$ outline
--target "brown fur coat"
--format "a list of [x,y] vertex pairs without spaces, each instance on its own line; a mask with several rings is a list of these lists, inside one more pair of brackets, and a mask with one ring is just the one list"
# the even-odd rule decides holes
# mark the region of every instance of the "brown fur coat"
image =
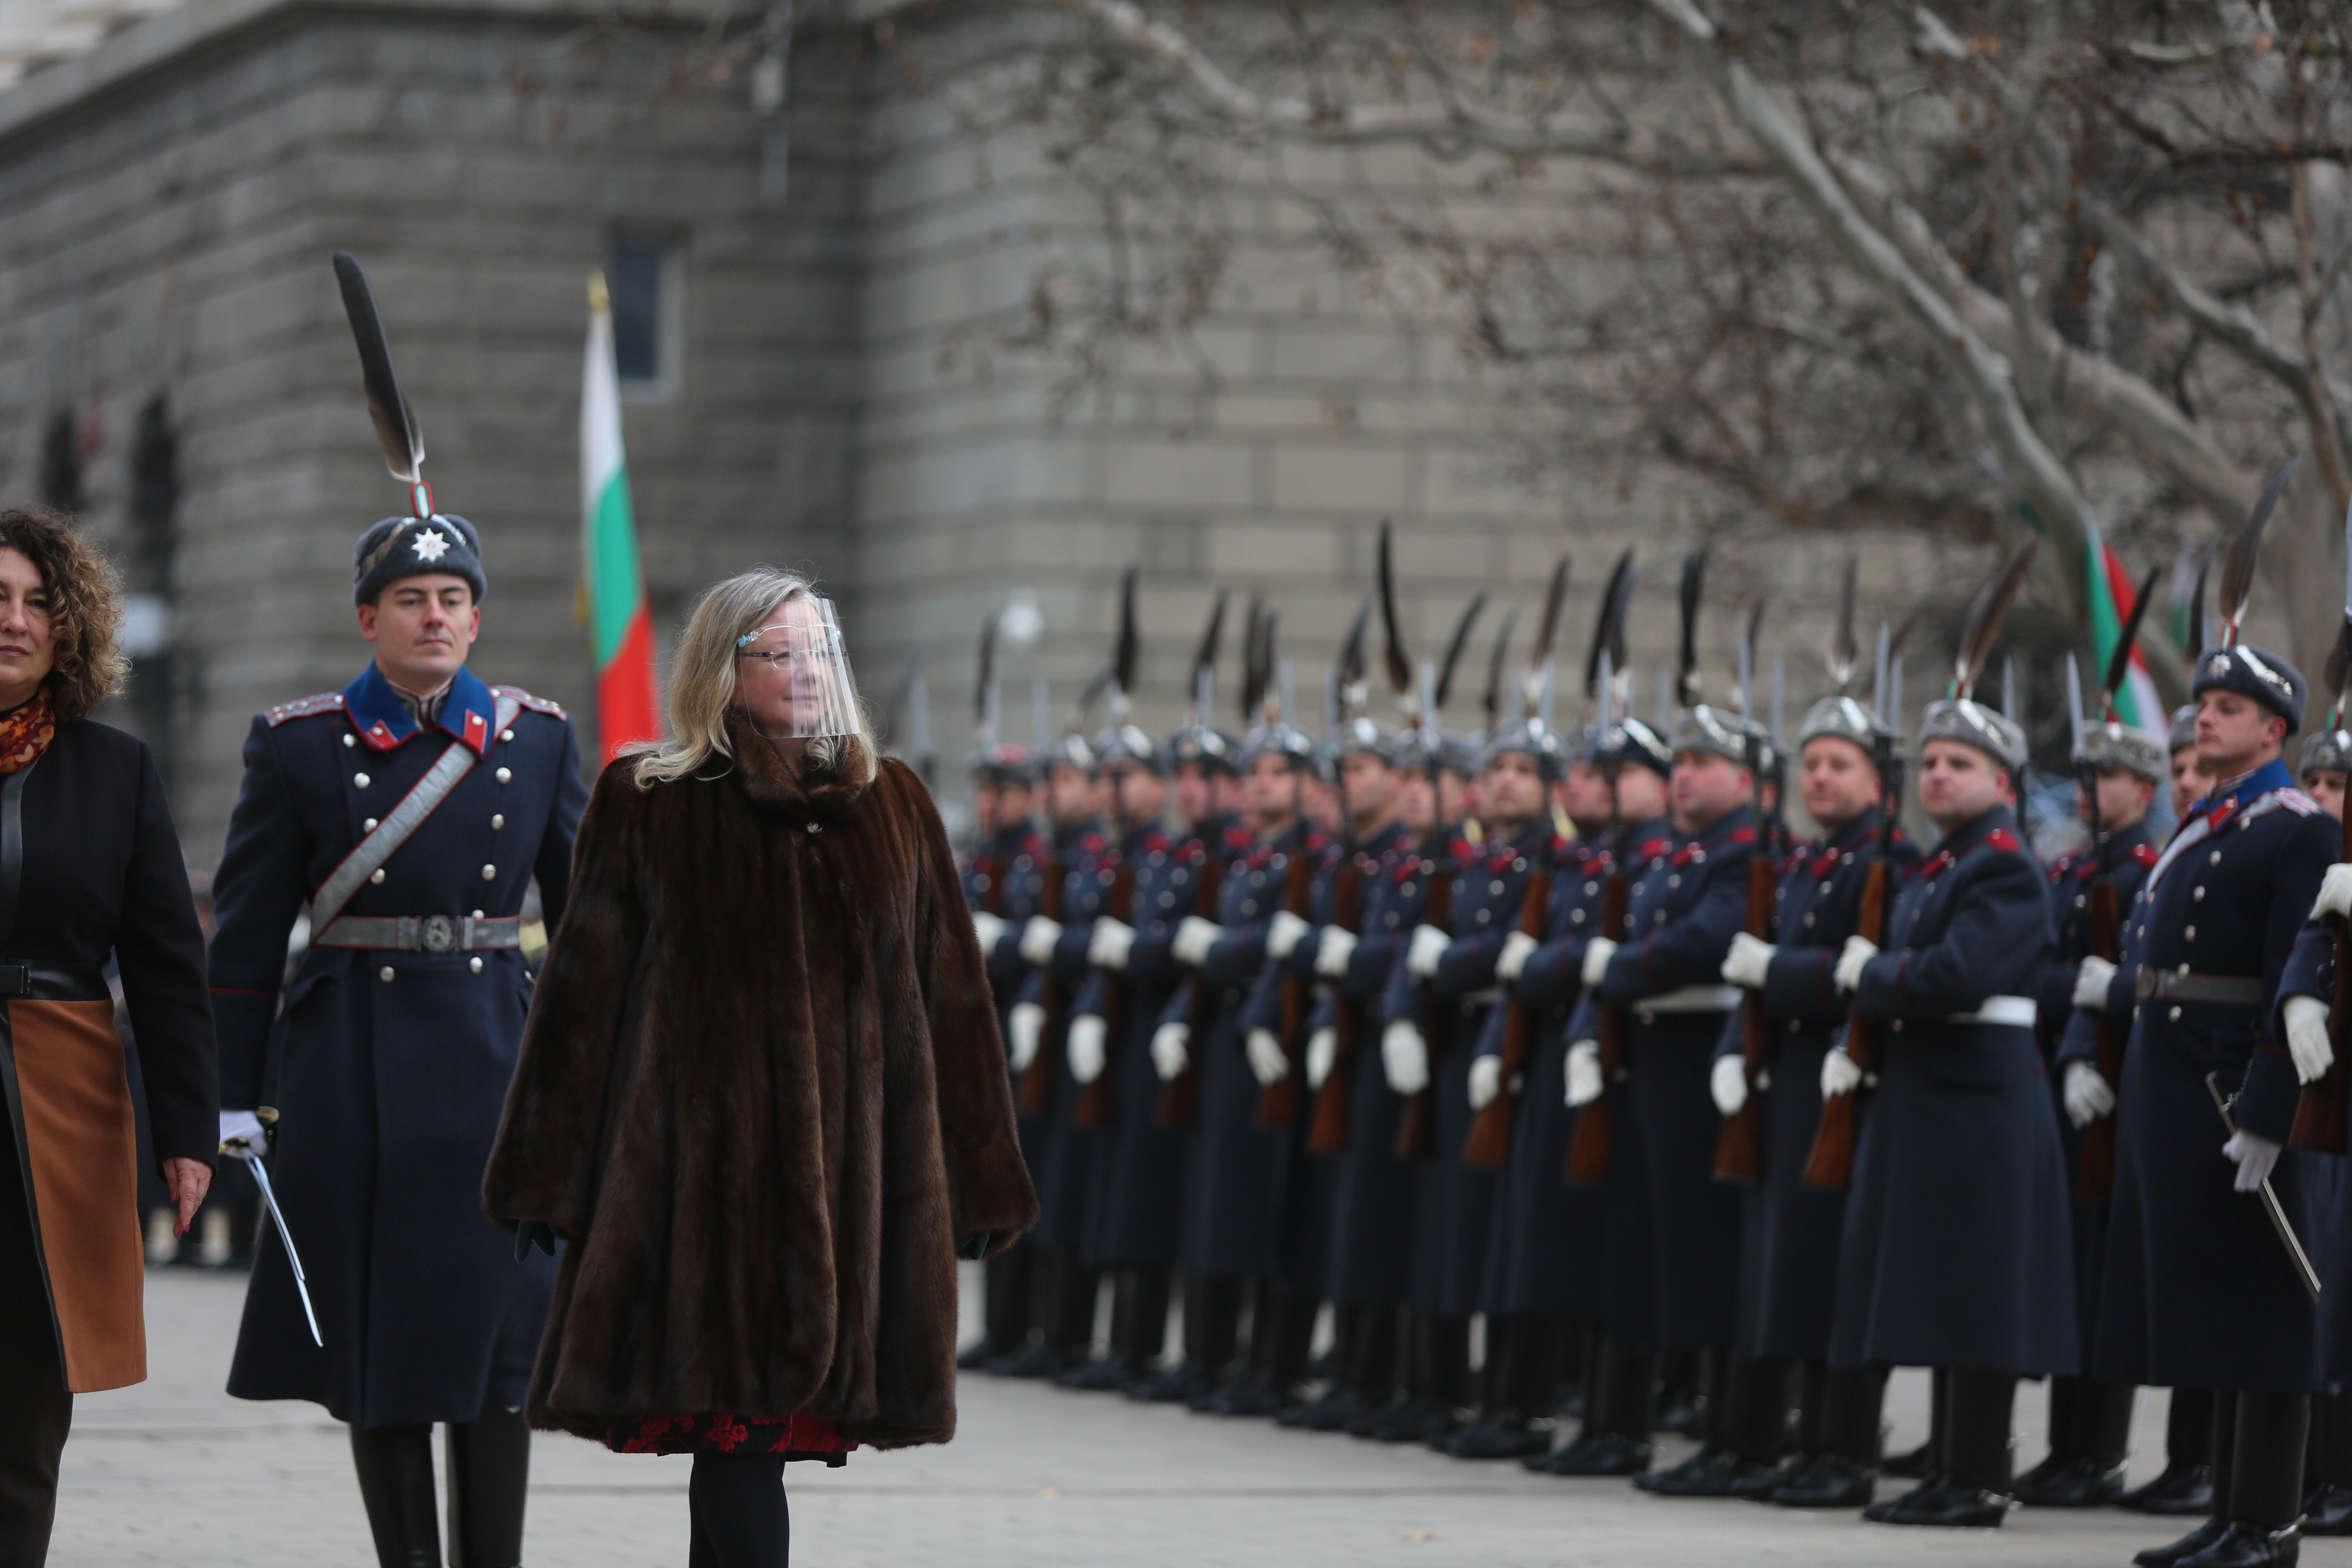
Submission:
[[605,769],[578,834],[571,900],[540,978],[484,1190],[493,1221],[548,1220],[568,1242],[530,1393],[531,1424],[594,1437],[628,1418],[722,1411],[747,1417],[810,1411],[877,1448],[945,1441],[953,1435],[958,1238],[985,1228],[1000,1248],[1034,1220],[989,986],[940,822],[920,783],[887,760],[869,786],[793,779],[768,745],[738,724],[738,762],[719,775],[635,788],[625,763]]

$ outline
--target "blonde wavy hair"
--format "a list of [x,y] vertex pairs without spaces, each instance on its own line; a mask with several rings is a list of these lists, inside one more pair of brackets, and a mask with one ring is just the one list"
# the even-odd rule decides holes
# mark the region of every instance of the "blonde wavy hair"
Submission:
[[[633,781],[639,789],[702,773],[715,757],[731,764],[736,758],[727,720],[736,707],[739,639],[765,624],[782,605],[795,598],[818,599],[811,579],[799,573],[759,566],[713,585],[697,602],[674,658],[666,699],[672,737],[634,747]],[[856,710],[856,733],[806,740],[804,755],[812,767],[859,786],[871,782],[877,771],[877,748],[862,703]]]

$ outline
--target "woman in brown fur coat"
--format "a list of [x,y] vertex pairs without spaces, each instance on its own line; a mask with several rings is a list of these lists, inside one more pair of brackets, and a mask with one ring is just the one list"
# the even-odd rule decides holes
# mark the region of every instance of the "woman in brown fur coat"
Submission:
[[922,784],[898,762],[878,761],[857,705],[831,608],[800,575],[756,570],[715,586],[699,601],[677,653],[668,697],[674,740],[607,766],[579,828],[572,899],[541,973],[486,1183],[486,1210],[526,1245],[567,1241],[530,1393],[530,1420],[631,1451],[694,1453],[691,1495],[694,1568],[762,1568],[785,1562],[784,1460],[945,1441],[954,1433],[955,1257],[1000,1249],[1034,1219],[1036,1203],[1021,1158],[989,987],[940,822]]

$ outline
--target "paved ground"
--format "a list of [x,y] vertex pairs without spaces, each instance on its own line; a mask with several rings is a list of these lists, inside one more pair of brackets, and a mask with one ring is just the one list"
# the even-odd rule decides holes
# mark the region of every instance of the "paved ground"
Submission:
[[[800,1562],[895,1568],[1142,1564],[1497,1568],[1739,1563],[2125,1564],[2133,1550],[2167,1537],[2166,1524],[2105,1510],[2081,1515],[2017,1512],[2000,1531],[1911,1532],[1746,1504],[1653,1501],[1619,1482],[1567,1482],[1397,1449],[976,1376],[964,1384],[961,1436],[951,1447],[856,1458],[841,1471],[799,1465],[789,1474]],[[309,1405],[241,1404],[220,1394],[244,1281],[237,1278],[165,1269],[150,1278],[151,1382],[79,1402],[51,1563],[61,1568],[163,1563],[184,1568],[262,1568],[373,1563],[341,1429]],[[530,1556],[534,1568],[635,1568],[684,1562],[686,1459],[615,1456],[571,1438],[541,1436],[535,1451]],[[1899,1374],[1889,1404],[1895,1447],[1909,1447],[1925,1433],[1925,1378]],[[2142,1398],[2134,1476],[2160,1468],[2163,1401]],[[2029,1464],[2042,1453],[2042,1395],[2031,1387],[2020,1395],[2020,1455]],[[2306,1561],[2352,1565],[2352,1542],[2311,1546]]]

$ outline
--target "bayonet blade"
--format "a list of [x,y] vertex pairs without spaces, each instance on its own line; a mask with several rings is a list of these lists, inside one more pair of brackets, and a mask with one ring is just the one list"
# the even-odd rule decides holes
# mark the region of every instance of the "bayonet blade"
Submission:
[[1878,632],[1875,655],[1872,708],[1874,718],[1882,728],[1892,729],[1886,716],[1887,686],[1889,672],[1890,647],[1890,630],[1886,622],[1882,621]]
[[2063,661],[2064,679],[2067,696],[2072,756],[2079,760],[2084,750],[2084,723],[2079,668],[2075,656],[2070,653]]

